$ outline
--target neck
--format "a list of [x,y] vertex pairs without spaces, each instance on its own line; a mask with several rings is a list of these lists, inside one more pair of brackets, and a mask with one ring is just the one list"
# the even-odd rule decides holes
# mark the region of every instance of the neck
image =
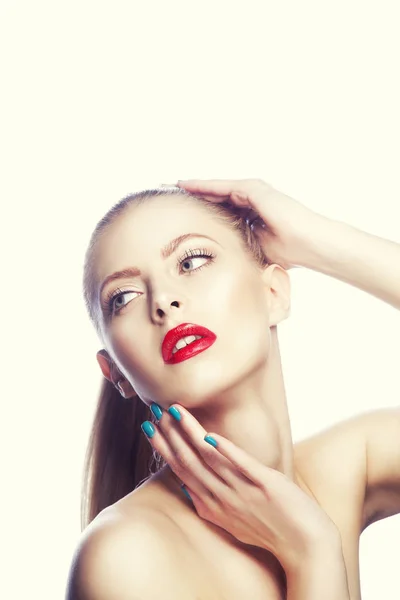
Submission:
[[244,450],[265,465],[283,473],[293,480],[294,476],[293,447],[290,422],[287,405],[276,327],[272,327],[271,332],[271,343],[267,361],[252,377],[251,383],[247,380],[240,385],[235,385],[235,390],[228,390],[204,407],[190,409],[193,415],[208,432],[222,435]]
[[209,400],[200,407],[191,407],[190,411],[208,433],[214,433],[222,435],[265,465],[281,472],[297,484],[299,482],[295,471],[291,430],[286,398],[276,326],[271,331],[271,343],[267,361],[251,377],[251,382],[247,379],[240,385],[236,385],[234,390],[230,389]]

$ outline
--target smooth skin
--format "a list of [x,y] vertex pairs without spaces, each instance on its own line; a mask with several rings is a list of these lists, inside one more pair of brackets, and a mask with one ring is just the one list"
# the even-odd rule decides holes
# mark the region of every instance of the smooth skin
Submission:
[[148,441],[160,453],[177,476],[185,485],[200,517],[207,520],[224,529],[241,542],[269,550],[277,557],[287,572],[295,570],[307,560],[311,560],[331,543],[339,538],[339,533],[335,525],[319,505],[283,474],[262,464],[223,436],[213,433],[207,433],[197,420],[182,406],[174,404],[162,416]]

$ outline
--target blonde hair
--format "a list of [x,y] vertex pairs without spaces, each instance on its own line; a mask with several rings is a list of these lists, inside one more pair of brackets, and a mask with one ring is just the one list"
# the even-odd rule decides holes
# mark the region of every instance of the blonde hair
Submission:
[[[146,419],[155,423],[155,418],[149,408],[138,396],[125,400],[112,383],[103,378],[94,415],[84,461],[81,502],[81,531],[104,509],[119,500],[142,484],[146,479],[161,469],[166,463],[158,453],[153,451],[151,446],[142,433],[140,426]],[[211,202],[179,188],[155,188],[128,195],[115,204],[97,224],[92,234],[85,256],[83,274],[83,295],[88,315],[100,338],[101,337],[95,304],[96,284],[94,278],[94,249],[101,235],[130,205],[139,205],[157,196],[182,196],[201,204],[214,215],[239,235],[244,250],[252,261],[261,268],[267,267],[269,262],[253,230],[249,214],[254,217],[254,213],[248,209],[237,209],[227,202],[219,203]]]

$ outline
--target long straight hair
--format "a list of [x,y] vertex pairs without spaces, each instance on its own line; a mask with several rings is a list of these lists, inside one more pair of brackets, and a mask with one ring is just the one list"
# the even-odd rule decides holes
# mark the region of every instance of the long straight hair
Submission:
[[[149,408],[138,396],[124,399],[112,383],[103,377],[92,423],[84,461],[81,500],[81,530],[83,531],[102,510],[119,500],[141,485],[144,481],[161,469],[166,463],[144,437],[140,427],[144,420],[155,422],[155,418]],[[253,229],[250,214],[254,220],[254,212],[247,209],[237,209],[227,202],[214,203],[178,188],[171,188],[150,189],[128,195],[115,204],[97,224],[92,234],[85,256],[83,274],[83,294],[86,308],[90,319],[101,340],[101,335],[95,306],[94,249],[102,233],[131,205],[138,205],[158,196],[183,196],[206,207],[213,215],[235,231],[240,238],[244,251],[248,253],[249,261],[264,269],[269,262]]]

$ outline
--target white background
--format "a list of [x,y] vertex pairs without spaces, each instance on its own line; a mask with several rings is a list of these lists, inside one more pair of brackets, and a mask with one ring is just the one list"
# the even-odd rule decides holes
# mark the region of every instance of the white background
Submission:
[[[94,354],[101,347],[85,313],[81,291],[83,257],[93,227],[110,206],[130,191],[187,178],[260,177],[319,213],[400,243],[399,174],[399,9],[396,0],[354,1],[178,1],[3,1],[0,9],[1,103],[1,219],[2,447],[1,538],[8,557],[2,562],[1,596],[8,599],[35,598],[47,600],[63,597],[72,554],[80,535],[79,500],[83,459],[101,376]],[[297,268],[292,272],[292,317],[279,330],[294,441],[361,412],[399,404],[400,318],[395,308],[351,286],[312,271]],[[363,600],[400,597],[399,565],[400,515],[375,524],[361,536],[361,575]]]

